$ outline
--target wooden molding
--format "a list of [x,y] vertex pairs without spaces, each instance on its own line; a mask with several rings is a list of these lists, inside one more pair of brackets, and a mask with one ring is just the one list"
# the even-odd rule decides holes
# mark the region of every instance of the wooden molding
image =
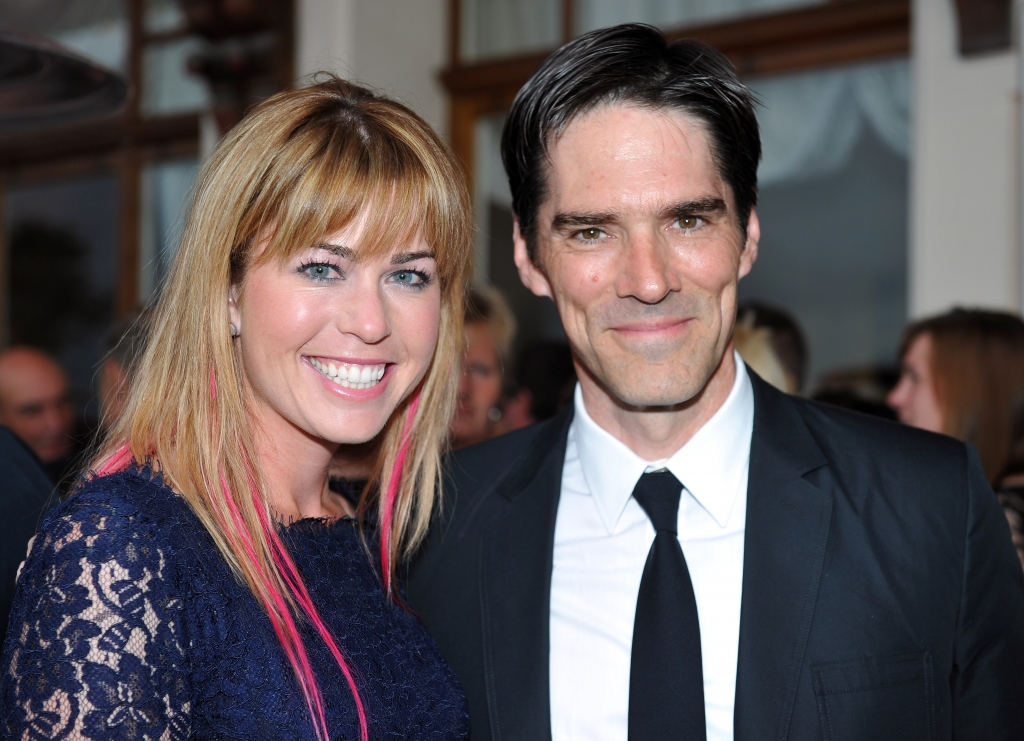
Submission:
[[724,23],[675,30],[667,33],[668,39],[696,38],[717,48],[730,58],[741,76],[776,73],[844,64],[886,56],[907,55],[910,49],[910,0],[851,0]]
[[1011,21],[1012,13],[1012,0],[957,0],[959,49],[961,54],[967,56],[975,54],[1001,50],[1010,48],[1012,41]]
[[[670,30],[665,35],[670,39],[695,38],[715,46],[731,59],[741,75],[762,74],[849,63],[865,59],[908,54],[910,47],[910,0],[850,0],[786,12],[748,17],[735,21]],[[449,94],[483,96],[499,99],[508,88],[519,89],[553,50],[503,59],[452,65],[441,73],[441,79]]]
[[197,113],[177,116],[148,119],[135,119],[125,115],[86,125],[57,129],[44,135],[39,132],[32,132],[24,135],[0,137],[0,169],[43,164],[57,160],[106,154],[127,146],[156,146],[195,145],[199,137],[199,119]]

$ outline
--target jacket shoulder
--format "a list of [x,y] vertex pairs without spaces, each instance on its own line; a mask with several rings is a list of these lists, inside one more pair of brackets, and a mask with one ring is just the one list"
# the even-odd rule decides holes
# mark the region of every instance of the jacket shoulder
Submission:
[[939,461],[958,461],[962,467],[967,464],[966,444],[951,437],[915,428],[908,425],[805,399],[789,397],[811,433],[833,463],[851,459],[898,462],[911,468],[932,466]]
[[445,495],[460,499],[481,495],[489,491],[501,482],[522,472],[527,472],[565,436],[572,409],[553,418],[501,436],[454,452],[448,456],[445,462]]

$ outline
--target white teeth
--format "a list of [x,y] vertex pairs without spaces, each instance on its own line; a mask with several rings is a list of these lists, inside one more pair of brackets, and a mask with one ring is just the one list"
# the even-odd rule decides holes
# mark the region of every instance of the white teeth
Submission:
[[363,365],[351,364],[338,364],[329,361],[325,362],[309,356],[310,364],[321,373],[337,384],[347,388],[363,389],[375,386],[382,378],[386,370],[386,364]]

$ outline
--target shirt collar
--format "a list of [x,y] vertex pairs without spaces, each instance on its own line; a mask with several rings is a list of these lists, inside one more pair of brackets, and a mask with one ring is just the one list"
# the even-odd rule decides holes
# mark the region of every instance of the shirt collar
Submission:
[[646,461],[591,419],[586,410],[581,391],[577,384],[574,397],[575,413],[572,426],[583,474],[603,522],[609,533],[613,532],[641,475],[645,472],[666,468],[676,476],[695,499],[712,517],[721,528],[726,526],[738,494],[747,477],[754,408],[752,386],[744,364],[737,352],[735,358],[737,371],[733,386],[725,402],[706,424],[680,449],[666,460]]

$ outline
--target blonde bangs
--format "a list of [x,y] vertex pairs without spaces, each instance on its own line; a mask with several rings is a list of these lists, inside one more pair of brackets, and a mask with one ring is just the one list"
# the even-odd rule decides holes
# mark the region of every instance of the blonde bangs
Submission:
[[280,144],[263,177],[263,187],[247,211],[253,216],[243,220],[236,260],[246,266],[260,234],[273,234],[257,261],[285,259],[362,220],[355,259],[369,259],[392,253],[421,234],[434,253],[442,288],[460,284],[467,278],[467,238],[464,215],[469,203],[453,185],[462,181],[447,152],[424,136],[425,131],[408,131],[410,123],[423,128],[422,122],[411,118],[396,127],[390,108],[387,116],[367,116],[356,126],[339,126],[338,119],[310,121]]

